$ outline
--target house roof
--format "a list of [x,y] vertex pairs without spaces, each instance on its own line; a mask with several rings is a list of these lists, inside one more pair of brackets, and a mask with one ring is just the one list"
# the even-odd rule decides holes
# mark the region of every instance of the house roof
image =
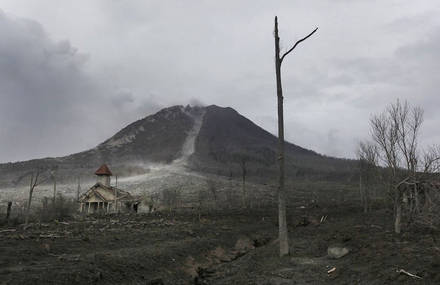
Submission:
[[100,166],[98,170],[95,171],[95,174],[98,175],[107,175],[112,176],[112,173],[106,164],[104,164]]
[[98,182],[79,198],[79,202],[88,202],[93,199],[98,200],[101,202],[114,202],[115,198],[115,192],[116,194],[116,201],[137,201],[138,199],[134,197],[128,192],[122,190],[115,187],[107,186],[103,184]]

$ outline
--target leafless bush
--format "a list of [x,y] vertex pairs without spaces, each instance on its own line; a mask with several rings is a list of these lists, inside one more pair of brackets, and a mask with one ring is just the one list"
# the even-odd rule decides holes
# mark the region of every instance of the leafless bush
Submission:
[[197,209],[199,221],[201,220],[202,211],[203,212],[209,210],[209,193],[206,188],[201,188],[197,190]]
[[218,187],[213,179],[208,179],[207,182],[208,190],[211,195],[214,202],[214,208],[217,208],[218,192]]
[[181,188],[179,187],[175,187],[173,188],[168,188],[163,190],[162,193],[162,204],[166,207],[171,211],[176,208],[177,208],[180,202],[181,198]]
[[148,212],[150,213],[154,211],[157,208],[160,196],[158,192],[147,194],[145,191],[144,194],[142,196],[142,202],[143,204],[148,206]]
[[[417,187],[421,191],[414,192],[406,191],[404,197],[404,204],[405,212],[408,216],[408,224],[433,230],[440,230],[440,217],[438,214],[440,210],[440,185],[436,183],[424,183],[419,183],[415,185],[411,185],[411,188]],[[414,193],[418,193],[418,196],[414,196]]]
[[233,181],[232,183],[231,181],[228,186],[224,189],[224,207],[228,209],[233,209],[231,208],[237,207],[237,202],[240,201],[240,200],[237,194],[236,193],[238,187],[234,187]]
[[47,204],[47,199],[44,199],[42,205],[37,209],[36,214],[36,218],[42,221],[62,220],[64,219],[71,218],[77,212],[78,208],[78,204],[75,199],[71,198],[67,198],[60,193],[58,193],[55,201],[55,205],[52,198],[52,203],[49,207]]
[[46,172],[47,171],[41,169],[37,169],[36,171],[29,173],[31,177],[30,176],[29,194],[28,203],[27,203],[25,219],[25,223],[28,224],[29,220],[29,217],[31,209],[31,204],[34,190],[35,190],[37,186],[43,183],[48,179],[47,174],[46,177],[42,177],[42,175],[41,174]]

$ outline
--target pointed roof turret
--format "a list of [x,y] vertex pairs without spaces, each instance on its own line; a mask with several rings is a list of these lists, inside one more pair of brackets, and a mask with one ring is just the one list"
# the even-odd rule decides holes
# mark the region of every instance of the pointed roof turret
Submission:
[[96,170],[95,174],[97,175],[101,175],[112,176],[112,173],[106,164],[104,164],[100,166],[98,170]]

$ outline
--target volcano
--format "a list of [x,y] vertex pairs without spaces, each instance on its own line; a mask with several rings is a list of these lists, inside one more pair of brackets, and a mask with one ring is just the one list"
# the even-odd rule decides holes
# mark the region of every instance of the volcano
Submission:
[[[248,176],[272,178],[276,177],[277,167],[277,138],[231,108],[212,105],[206,107],[176,106],[163,109],[156,113],[130,124],[105,141],[90,150],[62,157],[37,159],[21,162],[0,164],[0,186],[7,187],[27,183],[26,176],[37,169],[56,170],[57,180],[69,183],[74,182],[77,177],[91,177],[95,168],[104,163],[112,166],[112,170],[122,177],[145,174],[145,166],[153,164],[167,165],[180,164],[190,171],[228,176],[238,172],[246,164]],[[287,177],[324,177],[336,179],[351,176],[354,166],[354,161],[327,157],[291,143],[285,143]]]

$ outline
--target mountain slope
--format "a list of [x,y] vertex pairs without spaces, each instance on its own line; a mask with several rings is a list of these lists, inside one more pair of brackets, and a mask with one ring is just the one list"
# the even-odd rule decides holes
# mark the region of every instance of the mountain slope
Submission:
[[[153,163],[169,164],[185,158],[185,167],[202,172],[206,172],[227,175],[239,173],[244,162],[250,176],[254,175],[272,177],[276,175],[277,138],[238,113],[233,108],[224,108],[213,105],[205,107],[175,106],[164,109],[153,115],[148,116],[129,125],[93,149],[63,157],[38,159],[34,160],[14,163],[0,164],[0,187],[11,186],[27,183],[27,174],[36,169],[56,169],[57,180],[68,183],[76,181],[77,177],[93,178],[93,170],[103,163],[107,163],[121,176],[126,176],[146,173],[146,166]],[[349,173],[353,166],[352,161],[325,157],[314,152],[287,142],[286,147],[286,158],[288,175],[324,175],[338,173]]]
[[[223,108],[213,105],[207,107],[202,126],[197,141],[194,162],[200,162],[201,168],[207,169],[207,164],[211,166],[213,172],[220,174],[227,175],[227,171],[234,170],[240,172],[241,164],[245,161],[248,174],[274,176],[278,170],[276,161],[278,150],[278,138],[263,129],[231,108]],[[287,142],[285,148],[287,174],[298,176],[313,175],[325,176],[344,173],[350,173],[353,168],[354,162],[350,160],[339,159],[323,156],[315,152]]]
[[67,159],[80,162],[82,160],[94,164],[104,163],[113,164],[118,164],[132,162],[144,163],[145,162],[160,162],[169,163],[181,155],[182,147],[188,134],[194,125],[194,121],[202,115],[203,109],[196,107],[173,106],[173,107],[163,109],[155,114],[135,122],[127,126],[110,138],[93,149],[83,153],[68,156]]

